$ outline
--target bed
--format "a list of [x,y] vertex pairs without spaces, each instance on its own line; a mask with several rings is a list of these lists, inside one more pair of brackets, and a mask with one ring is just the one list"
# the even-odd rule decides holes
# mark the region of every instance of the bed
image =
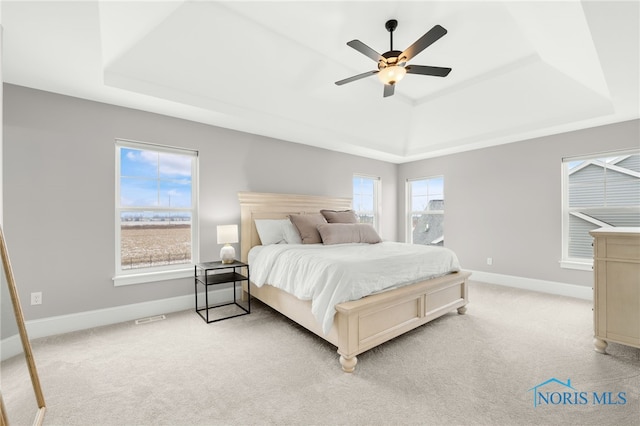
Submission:
[[[312,314],[310,300],[301,300],[290,294],[268,284],[257,286],[252,282],[244,285],[251,285],[251,296],[259,300],[337,347],[340,363],[344,372],[353,372],[357,363],[357,355],[454,310],[461,314],[465,314],[468,301],[467,279],[471,274],[463,270],[364,297],[360,299],[336,304],[332,327],[327,332]],[[241,260],[247,263],[250,249],[261,244],[255,221],[261,219],[283,219],[293,214],[316,214],[322,209],[346,210],[351,208],[351,199],[345,198],[267,193],[238,192],[241,210]]]

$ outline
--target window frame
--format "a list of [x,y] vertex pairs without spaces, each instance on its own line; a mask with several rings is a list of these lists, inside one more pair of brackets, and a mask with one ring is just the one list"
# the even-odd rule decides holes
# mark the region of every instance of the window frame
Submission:
[[[619,157],[635,155],[640,155],[640,150],[636,149],[610,151],[586,155],[567,157],[562,158],[561,165],[561,221],[562,231],[561,240],[562,248],[560,264],[561,268],[589,271],[593,270],[593,257],[587,258],[573,257],[569,256],[569,251],[570,217],[572,213],[578,217],[584,217],[584,214],[579,212],[579,210],[584,210],[585,206],[569,208],[569,163],[577,161],[586,161],[595,160],[612,157]],[[600,226],[611,226],[592,217],[585,218],[589,221]],[[604,206],[597,208],[616,210],[621,210],[635,207],[610,207]],[[608,168],[614,170],[618,166],[614,165]],[[588,208],[596,208],[594,207],[585,207]]]
[[[193,276],[193,268],[199,259],[199,231],[198,198],[199,194],[198,173],[199,154],[197,150],[122,139],[115,139],[115,146],[115,227],[115,273],[113,278],[114,286],[118,286],[152,282]],[[123,148],[151,151],[189,156],[193,157],[191,164],[191,208],[151,207],[147,206],[143,207],[121,206],[121,190],[120,186],[121,172],[121,152]],[[191,263],[174,264],[134,269],[122,269],[121,260],[121,213],[125,211],[164,211],[171,212],[188,211],[191,215]]]
[[[373,226],[379,234],[381,232],[380,217],[381,208],[380,210],[381,196],[381,178],[377,176],[365,175],[367,174],[354,173],[352,180],[352,206],[358,217],[362,214],[371,214],[373,217]],[[356,209],[355,202],[356,197],[354,180],[358,178],[359,179],[371,180],[373,183],[373,211],[359,210]]]
[[[445,175],[432,175],[430,176],[415,178],[407,178],[405,182],[405,240],[407,243],[414,244],[413,239],[413,217],[414,213],[418,214],[418,213],[422,214],[425,210],[417,211],[412,211],[412,201],[413,197],[412,190],[412,183],[419,181],[426,181],[428,187],[428,181],[434,179],[442,179],[442,199],[445,199]],[[444,223],[444,219],[445,209],[441,210],[434,210],[430,211],[430,214],[442,214]],[[444,244],[444,234],[443,236],[443,246]]]

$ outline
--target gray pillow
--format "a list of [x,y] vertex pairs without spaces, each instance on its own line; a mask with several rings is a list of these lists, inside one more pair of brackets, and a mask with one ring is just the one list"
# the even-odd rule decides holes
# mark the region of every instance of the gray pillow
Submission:
[[359,221],[357,216],[354,210],[348,210],[340,211],[323,209],[319,211],[324,217],[328,223],[358,223]]
[[324,217],[319,213],[316,214],[300,214],[290,215],[289,217],[291,221],[297,229],[300,234],[303,244],[323,243],[317,228],[319,225],[327,223]]
[[367,243],[371,244],[378,243],[382,241],[374,228],[370,224],[358,223],[329,223],[325,224],[321,224],[317,226],[318,231],[322,239],[322,243],[328,245],[333,244],[356,243]]

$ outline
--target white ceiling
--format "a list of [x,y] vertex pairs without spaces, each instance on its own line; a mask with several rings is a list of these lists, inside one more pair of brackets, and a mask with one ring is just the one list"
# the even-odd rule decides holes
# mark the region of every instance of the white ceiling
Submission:
[[[638,1],[615,2],[611,1],[406,1],[249,1],[227,2],[201,1],[99,1],[2,1],[0,13],[3,30],[3,77],[5,82],[92,100],[130,107],[295,142],[399,163],[640,117],[639,96],[640,11]],[[335,81],[376,68],[376,63],[345,44],[357,38],[380,53],[389,50],[389,35],[383,24],[392,17],[400,22],[394,34],[394,49],[403,50],[438,23],[449,32],[408,63],[449,67],[454,70],[445,78],[409,74],[397,84],[394,97],[382,98],[383,86],[375,76],[337,87]]]

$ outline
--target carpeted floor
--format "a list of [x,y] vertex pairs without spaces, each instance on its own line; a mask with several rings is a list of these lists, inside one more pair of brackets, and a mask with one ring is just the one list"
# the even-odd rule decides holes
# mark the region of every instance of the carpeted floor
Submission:
[[[472,282],[467,316],[452,313],[359,356],[355,374],[342,373],[334,347],[256,301],[253,314],[207,325],[192,310],[170,314],[162,321],[139,325],[126,323],[35,340],[33,349],[47,405],[45,425],[90,425],[329,424],[540,425],[640,425],[640,349],[611,343],[608,356],[593,352],[591,302]],[[37,408],[22,355],[2,363],[2,392],[12,426],[31,424]],[[536,389],[551,399],[547,405],[541,399],[534,407],[534,387],[554,378],[558,380]],[[569,381],[572,389],[557,383]]]

